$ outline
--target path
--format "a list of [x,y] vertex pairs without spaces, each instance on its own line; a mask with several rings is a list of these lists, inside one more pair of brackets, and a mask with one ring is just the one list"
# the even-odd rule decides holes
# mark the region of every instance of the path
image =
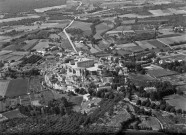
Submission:
[[[78,52],[71,39],[69,35],[66,31],[66,29],[68,29],[78,17],[77,16],[74,18],[75,19],[71,21],[63,30],[63,31],[68,39],[75,52]],[[79,6],[75,9],[78,10],[82,4],[82,2],[79,2]]]

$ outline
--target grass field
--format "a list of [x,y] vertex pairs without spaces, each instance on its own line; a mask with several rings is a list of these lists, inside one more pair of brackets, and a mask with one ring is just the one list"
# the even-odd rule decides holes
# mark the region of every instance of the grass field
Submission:
[[152,127],[153,130],[157,130],[161,129],[160,125],[156,118],[154,117],[148,117],[147,120],[143,120],[141,124],[140,122],[140,126],[145,127]]
[[161,49],[165,51],[170,50],[170,48],[168,46],[157,40],[151,40],[147,41],[147,42],[152,45],[161,50]]
[[170,44],[169,45],[173,43],[185,42],[186,40],[186,35],[182,35],[182,36],[171,37],[165,38],[159,38],[158,40],[166,44]]
[[37,8],[41,8],[51,6],[62,5],[66,3],[66,0],[52,0],[54,1],[48,0],[0,0],[0,11],[4,13],[8,12],[9,13],[27,12],[30,10],[33,10]]
[[95,39],[97,39],[101,38],[101,35],[100,34],[108,30],[114,26],[108,24],[107,26],[107,23],[102,23],[97,25],[96,26],[96,34],[94,36]]
[[9,83],[9,81],[2,81],[4,80],[0,81],[0,96],[3,96],[4,97],[6,93]]
[[40,40],[34,39],[33,40],[29,40],[25,41],[26,45],[23,47],[21,48],[27,51],[32,49],[38,42]]
[[125,48],[137,46],[137,45],[133,43],[129,43],[127,44],[123,44],[117,45],[117,48]]
[[47,39],[46,41],[40,40],[38,44],[33,47],[33,49],[39,50],[43,50],[45,48],[49,47],[50,41],[49,43]]
[[136,41],[137,44],[144,49],[148,49],[146,48],[151,49],[156,48],[156,47],[146,41]]
[[186,111],[186,104],[185,106],[186,101],[186,97],[184,94],[183,96],[179,95],[170,95],[172,96],[168,96],[164,98],[166,101],[167,102],[171,105],[176,107],[176,109],[182,109]]
[[11,80],[9,84],[6,92],[6,96],[9,97],[14,97],[23,95],[27,94],[28,84],[28,80],[26,79],[18,79],[14,80]]
[[92,32],[90,27],[92,24],[93,23],[88,23],[77,21],[76,21],[68,28],[78,28],[84,31],[84,35],[91,35]]
[[153,77],[159,78],[160,77],[168,76],[172,75],[176,75],[177,73],[173,71],[169,71],[165,69],[157,69],[155,70],[148,70],[147,73]]

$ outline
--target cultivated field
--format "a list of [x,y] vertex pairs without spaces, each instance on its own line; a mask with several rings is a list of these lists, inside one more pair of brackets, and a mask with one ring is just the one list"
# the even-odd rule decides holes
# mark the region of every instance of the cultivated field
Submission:
[[158,40],[166,44],[170,44],[169,45],[174,43],[185,42],[186,42],[186,35],[182,35],[182,36],[171,37],[165,38],[159,38]]
[[31,50],[38,42],[40,40],[34,39],[32,40],[27,40],[24,42],[27,44],[23,47],[21,48],[27,51]]
[[129,47],[133,47],[138,46],[136,44],[132,43],[128,43],[126,44],[121,44],[117,45],[117,48],[123,48],[124,49]]
[[153,130],[157,130],[161,129],[160,125],[158,121],[155,117],[148,117],[147,120],[143,120],[141,124],[140,122],[140,126],[143,127],[152,127]]
[[27,94],[28,90],[27,92],[28,86],[28,80],[26,79],[17,79],[15,80],[11,80],[9,84],[6,92],[6,96],[9,97],[14,97]]
[[0,11],[4,13],[8,12],[9,13],[27,12],[30,10],[33,10],[37,8],[42,8],[50,6],[56,6],[65,4],[65,1],[61,0],[52,0],[54,1],[48,0],[1,0],[0,3]]
[[186,100],[186,96],[184,95],[180,96],[182,95],[170,95],[172,96],[168,96],[164,98],[166,101],[167,102],[171,105],[176,107],[176,109],[182,109],[186,111],[186,104],[185,106]]
[[156,47],[146,41],[136,41],[137,44],[144,49],[151,49],[156,48]]
[[170,50],[170,48],[165,44],[155,39],[156,40],[152,40],[146,41],[153,46],[154,46],[159,49],[161,50],[161,49],[165,51]]
[[99,35],[106,31],[113,27],[113,26],[106,23],[102,23],[97,25],[96,26],[96,34],[94,36],[95,39],[100,39],[101,37],[101,35]]
[[50,43],[48,40],[40,40],[39,43],[32,49],[41,50],[41,51],[44,50],[46,48],[48,48]]
[[186,74],[181,74],[179,75],[175,75],[163,77],[161,79],[164,81],[168,81],[172,83],[174,85],[186,85]]
[[78,28],[82,30],[83,30],[85,35],[91,35],[92,32],[90,27],[92,24],[93,23],[88,23],[77,21],[76,21],[68,28]]
[[6,93],[9,83],[9,81],[0,81],[0,96],[4,96],[3,97],[7,94]]
[[148,70],[147,73],[153,77],[160,78],[161,77],[173,75],[176,75],[177,73],[173,71],[169,71],[165,69],[158,69],[154,70]]

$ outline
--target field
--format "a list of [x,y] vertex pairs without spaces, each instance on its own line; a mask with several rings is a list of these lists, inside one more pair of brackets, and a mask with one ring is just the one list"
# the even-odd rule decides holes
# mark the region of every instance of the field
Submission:
[[134,52],[141,52],[145,50],[139,46],[130,46],[132,47],[127,47],[123,49],[129,51]]
[[120,26],[115,29],[112,31],[130,31],[132,27],[133,26]]
[[0,19],[0,23],[6,22],[17,21],[21,20],[26,19],[39,18],[41,16],[35,15],[29,15],[31,16],[20,17],[10,18],[4,19]]
[[165,51],[170,50],[170,48],[168,46],[157,40],[151,40],[147,41],[147,42],[152,45],[161,50],[161,49]]
[[74,21],[74,22],[69,28],[69,29],[72,28],[78,28],[84,31],[84,35],[91,35],[92,32],[90,26],[93,24],[91,23],[87,23],[78,21]]
[[149,12],[153,14],[155,16],[161,16],[170,15],[171,13],[167,10],[162,10],[159,9],[155,10],[149,10]]
[[66,8],[66,5],[62,5],[58,6],[48,7],[35,9],[34,8],[35,12],[42,13],[49,10],[58,9]]
[[156,48],[156,47],[146,41],[136,41],[137,44],[144,49],[151,49]]
[[45,48],[49,47],[50,42],[47,41],[49,40],[40,40],[39,43],[32,49],[40,50],[44,50]]
[[61,46],[61,47],[65,49],[73,50],[73,49],[69,41],[66,36],[63,32],[62,32],[58,34],[62,39],[61,43],[62,41]]
[[101,37],[101,35],[100,34],[110,29],[111,27],[112,29],[112,26],[106,23],[103,23],[96,25],[96,34],[94,36],[95,39],[100,39]]
[[144,15],[132,14],[126,14],[122,15],[119,15],[119,17],[124,18],[124,17],[131,18],[137,18],[135,17],[140,18],[145,18],[152,17],[150,15],[146,16],[148,15]]
[[39,40],[35,39],[31,40],[29,40],[25,41],[26,45],[20,49],[24,49],[26,51],[30,50],[37,44]]
[[179,75],[175,75],[163,77],[161,79],[164,81],[168,81],[172,83],[174,85],[186,85],[186,74],[181,74]]
[[153,130],[157,130],[161,129],[160,125],[156,118],[154,117],[148,117],[147,119],[142,121],[142,123],[140,123],[140,126],[145,127],[152,127]]
[[2,115],[9,119],[17,118],[21,118],[26,117],[22,114],[21,114],[19,110],[17,109],[15,110],[14,110],[7,112],[3,113]]
[[28,84],[28,80],[26,79],[18,79],[14,80],[11,80],[9,84],[6,92],[6,96],[9,97],[14,97],[23,95],[27,94]]
[[178,74],[177,73],[173,71],[169,71],[165,69],[158,69],[154,70],[148,70],[147,73],[151,76],[157,78],[167,76],[174,75]]
[[124,49],[129,47],[133,47],[137,46],[137,45],[133,43],[129,43],[127,44],[123,44],[117,45],[117,48],[124,48]]
[[174,43],[185,42],[186,42],[186,35],[182,35],[182,36],[171,37],[165,38],[159,38],[158,40],[166,44],[170,44],[169,45]]
[[48,0],[0,0],[0,11],[3,13],[7,13],[5,12],[12,13],[25,12],[32,11],[37,8],[41,8],[51,6],[62,5],[66,3],[66,0],[52,0],[54,1]]
[[9,81],[0,81],[0,96],[4,96],[3,97],[7,94],[6,93],[9,83]]
[[183,96],[179,95],[170,95],[172,96],[168,96],[164,98],[166,101],[166,103],[167,101],[170,105],[175,106],[176,109],[182,109],[186,111],[186,104],[185,106],[186,101],[186,97],[184,94]]
[[17,61],[21,59],[22,57],[23,59],[24,54],[27,54],[29,52],[8,52],[8,50],[6,54],[6,51],[5,50],[0,52],[2,52],[0,55],[0,60],[4,60],[9,61],[13,60]]

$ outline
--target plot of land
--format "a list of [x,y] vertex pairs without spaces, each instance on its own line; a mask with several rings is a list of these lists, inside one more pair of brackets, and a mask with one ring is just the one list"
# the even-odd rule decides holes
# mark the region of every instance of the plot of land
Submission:
[[91,35],[92,32],[90,27],[92,24],[93,23],[88,23],[77,21],[76,21],[69,27],[72,28],[78,28],[83,30],[85,35]]
[[33,40],[29,40],[25,41],[26,45],[23,47],[21,48],[23,49],[27,51],[27,50],[31,50],[38,42],[40,40],[34,39]]
[[174,43],[185,42],[186,42],[186,35],[182,35],[182,36],[171,37],[165,38],[159,38],[158,40],[166,44],[170,44],[169,45]]
[[161,42],[157,40],[148,40],[150,41],[146,41],[153,46],[154,46],[159,49],[161,49],[165,51],[166,51],[171,49],[165,44],[164,44]]
[[186,111],[186,104],[185,106],[186,101],[186,97],[184,94],[183,96],[179,95],[173,95],[165,97],[166,102],[167,102],[171,105],[176,107],[176,109],[182,109]]
[[112,26],[107,24],[108,23],[102,23],[98,25],[96,25],[96,35],[95,33],[94,38],[99,39],[101,38],[101,34],[106,31],[110,29]]
[[175,75],[163,77],[161,79],[164,81],[168,81],[172,83],[174,85],[186,85],[186,74],[181,74],[179,75]]
[[43,40],[45,41],[41,40],[39,42],[33,49],[40,50],[40,51],[44,50],[44,49],[49,47],[50,42],[49,42],[46,40],[47,41]]
[[4,80],[0,81],[0,96],[4,97],[6,94],[7,89],[9,84],[9,81],[2,81]]
[[143,120],[141,124],[140,125],[140,126],[145,127],[152,127],[153,130],[157,130],[161,129],[160,125],[156,118],[154,117],[149,117],[145,120]]
[[164,69],[157,69],[155,70],[148,70],[147,73],[151,76],[157,78],[167,76],[179,74],[177,72],[171,71]]
[[136,41],[137,44],[144,49],[151,49],[156,48],[156,47],[146,41]]
[[14,80],[11,80],[9,84],[6,92],[6,96],[9,97],[14,97],[23,95],[27,94],[28,84],[28,80],[26,79],[18,79]]
[[133,52],[140,52],[145,50],[139,46],[131,46],[133,47],[128,47],[124,48],[125,50]]
[[136,44],[132,43],[127,43],[129,44],[125,44],[117,45],[117,48],[125,48],[137,46]]

